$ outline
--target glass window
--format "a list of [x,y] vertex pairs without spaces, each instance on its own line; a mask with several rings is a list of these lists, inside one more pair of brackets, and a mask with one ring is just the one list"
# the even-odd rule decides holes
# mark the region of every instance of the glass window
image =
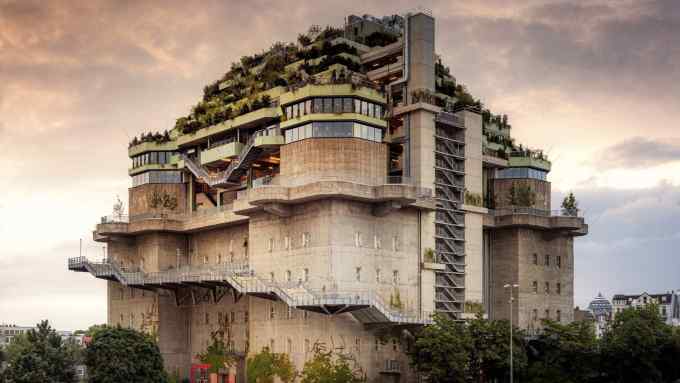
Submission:
[[312,100],[310,99],[305,101],[305,115],[310,114],[312,109]]
[[354,111],[352,112],[359,114],[361,113],[361,100],[357,99],[354,99]]
[[351,98],[344,98],[343,101],[343,112],[346,113],[351,113],[353,110],[353,103]]
[[310,124],[306,124],[304,127],[305,134],[304,132],[305,139],[306,138],[311,138],[312,136],[312,125]]
[[368,103],[368,116],[373,117],[375,117],[374,112],[374,104],[372,103]]
[[314,99],[313,100],[313,113],[322,113],[323,111],[323,99],[321,98],[316,98]]
[[382,118],[382,106],[380,105],[375,105],[375,117],[378,118]]
[[333,99],[334,105],[334,113],[342,113],[343,111],[343,103],[342,98],[335,98]]
[[332,113],[333,111],[333,99],[331,98],[326,98],[324,99],[323,100],[323,113]]
[[293,118],[295,118],[299,117],[299,112],[298,108],[299,106],[298,104],[294,104],[292,114],[293,114]]
[[293,128],[292,131],[292,141],[297,141],[299,138],[299,128]]
[[286,143],[291,143],[292,141],[292,129],[291,131],[290,129],[285,131],[285,139]]
[[286,115],[287,119],[291,119],[293,118],[292,111],[292,106],[287,106],[286,109]]
[[362,125],[361,133],[360,137],[366,139],[368,139],[368,131],[369,127],[365,125]]

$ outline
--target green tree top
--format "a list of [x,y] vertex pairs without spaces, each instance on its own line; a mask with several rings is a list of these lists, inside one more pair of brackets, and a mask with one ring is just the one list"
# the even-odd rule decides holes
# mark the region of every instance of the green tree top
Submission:
[[274,383],[274,377],[278,377],[282,382],[287,383],[294,381],[297,375],[297,373],[287,354],[283,353],[274,353],[270,352],[269,348],[265,347],[261,352],[248,359],[247,364],[247,375],[248,383]]
[[562,214],[568,216],[577,216],[579,211],[578,207],[578,203],[574,195],[571,191],[564,199],[561,205],[562,209]]
[[348,359],[340,355],[334,355],[330,352],[325,352],[316,350],[313,358],[306,362],[303,369],[301,377],[301,383],[359,383],[367,381],[365,377],[360,371],[353,371],[351,367]]

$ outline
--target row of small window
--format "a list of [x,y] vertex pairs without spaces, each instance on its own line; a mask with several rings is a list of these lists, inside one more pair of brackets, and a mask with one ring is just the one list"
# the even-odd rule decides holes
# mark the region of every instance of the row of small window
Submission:
[[[299,276],[297,282],[301,284],[309,281],[309,269],[305,268]],[[375,283],[382,283],[384,282],[381,269],[375,269]],[[399,284],[399,270],[393,270],[392,275],[392,279],[391,281],[394,286]],[[355,280],[358,282],[362,282],[362,267],[355,267]],[[290,270],[286,270],[284,276],[286,282],[293,282],[294,275]],[[275,272],[270,272],[270,282],[276,282],[276,276]]]
[[515,168],[509,168],[498,170],[496,174],[496,179],[534,179],[539,180],[546,181],[548,172],[541,170],[531,168],[521,167]]
[[382,142],[382,129],[351,121],[327,121],[323,122],[314,122],[289,129],[285,131],[285,142],[290,143],[309,138],[317,138],[321,137],[330,138],[350,138],[355,137],[377,142]]
[[[544,285],[544,293],[547,294],[551,294],[551,287],[550,282],[546,281]],[[560,282],[555,283],[555,294],[560,295],[562,291],[562,287]],[[538,292],[538,281],[533,281],[532,284],[532,289],[533,293],[537,294]]]
[[318,97],[292,104],[285,107],[286,118],[289,119],[297,118],[305,115],[323,113],[355,113],[364,115],[375,118],[382,118],[384,110],[382,105],[354,98],[346,97]]
[[[551,262],[552,258],[551,255],[547,254],[543,257],[543,261],[542,265],[549,267],[551,266]],[[561,268],[562,264],[562,256],[558,255],[554,257],[555,265],[557,268]],[[539,265],[539,258],[538,254],[534,253],[532,256],[532,263],[535,265]]]
[[148,171],[132,176],[132,186],[134,187],[146,184],[165,183],[173,183],[171,184],[183,183],[183,177],[181,171]]
[[177,154],[176,152],[168,151],[155,151],[153,152],[148,152],[132,157],[133,164],[133,168],[140,167],[149,164],[167,164],[171,162],[171,157]]
[[[354,237],[354,247],[368,247],[362,232],[355,232]],[[309,246],[311,242],[311,235],[308,231],[301,234],[300,247],[304,248]],[[283,236],[283,250],[290,250],[294,248],[293,238],[289,236]],[[376,249],[382,249],[382,240],[380,236],[374,234],[372,247]],[[391,243],[392,251],[400,251],[400,244],[398,236],[393,236]],[[267,249],[269,252],[273,252],[275,248],[275,242],[274,238],[269,238],[267,245]]]
[[[555,320],[556,322],[560,322],[562,318],[561,315],[561,310],[556,310],[555,313]],[[538,309],[533,309],[532,314],[532,320],[534,321],[538,321]],[[543,319],[550,320],[551,318],[549,309],[545,309],[544,315]]]

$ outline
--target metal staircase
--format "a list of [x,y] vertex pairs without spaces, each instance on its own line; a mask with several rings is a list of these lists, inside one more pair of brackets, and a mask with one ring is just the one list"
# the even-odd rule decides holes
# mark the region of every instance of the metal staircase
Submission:
[[464,249],[465,233],[464,228],[465,214],[460,208],[464,198],[465,178],[465,159],[464,126],[463,121],[452,113],[440,112],[435,119],[435,192],[436,208],[435,233],[435,252],[438,262],[445,265],[445,269],[435,272],[435,310],[456,319],[463,310],[464,298],[465,253]]
[[265,130],[261,130],[254,133],[248,140],[237,158],[231,161],[226,170],[211,175],[206,169],[184,153],[181,156],[190,172],[210,186],[213,187],[231,187],[240,185],[242,176],[246,173],[254,161],[258,159],[262,154],[271,151],[271,148],[255,146],[256,138],[262,134]]
[[363,324],[388,323],[411,324],[424,324],[431,323],[431,315],[406,313],[391,309],[374,291],[354,291],[350,292],[334,291],[311,291],[300,283],[287,285],[265,280],[256,275],[246,264],[229,264],[206,267],[195,266],[152,273],[134,272],[126,272],[112,260],[104,260],[100,262],[94,262],[82,257],[68,259],[68,270],[90,273],[98,278],[119,282],[126,286],[145,289],[156,288],[164,288],[173,289],[179,286],[207,286],[221,285],[230,287],[240,293],[266,299],[279,300],[293,308],[332,315],[348,312]]

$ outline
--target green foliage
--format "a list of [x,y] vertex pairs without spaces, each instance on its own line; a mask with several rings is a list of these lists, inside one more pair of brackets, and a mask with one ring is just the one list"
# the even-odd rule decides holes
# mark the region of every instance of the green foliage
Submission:
[[209,364],[211,366],[209,370],[210,373],[218,373],[220,368],[226,368],[232,366],[237,361],[234,354],[228,347],[224,340],[225,334],[224,328],[211,333],[211,343],[203,353],[199,353],[197,357],[202,363]]
[[59,383],[75,382],[75,372],[74,368],[76,359],[74,348],[65,344],[55,330],[50,327],[48,321],[43,321],[38,324],[36,329],[15,337],[13,342],[7,348],[7,359],[8,365],[3,377],[7,382],[16,383],[51,382]]
[[394,291],[395,292],[390,295],[390,306],[393,308],[397,309],[401,309],[403,308],[403,304],[400,297],[400,293],[398,289],[396,287]]
[[397,37],[391,34],[379,31],[376,31],[366,37],[364,41],[365,45],[370,47],[381,46],[385,46],[394,43],[399,39]]
[[163,361],[157,344],[151,336],[134,330],[117,327],[106,327],[95,332],[92,340],[85,352],[85,363],[88,369],[90,383],[138,382],[159,383],[167,382],[168,378],[163,367]]
[[276,376],[283,382],[286,383],[293,382],[297,375],[297,373],[287,354],[283,353],[272,353],[266,346],[261,352],[248,359],[247,364],[247,371],[248,383],[273,383]]
[[536,201],[536,194],[530,185],[526,184],[516,183],[514,181],[507,195],[508,204],[512,206],[525,207],[531,207],[535,205]]
[[528,373],[529,381],[537,383],[544,382],[567,383],[575,383],[599,381],[599,357],[596,337],[592,323],[588,322],[574,322],[566,325],[546,320],[542,334],[530,343],[529,348],[531,355]]
[[177,197],[173,195],[164,192],[162,193],[155,191],[148,196],[148,203],[149,207],[154,208],[164,208],[170,210],[174,210],[178,204]]
[[340,355],[334,355],[330,352],[324,352],[316,350],[314,357],[306,362],[303,368],[301,376],[301,383],[358,383],[367,381],[365,376],[358,371],[353,371],[351,367],[348,359]]
[[[468,370],[468,375],[471,381],[477,382],[484,378],[488,381],[507,380],[509,376],[510,325],[508,321],[500,320],[484,320],[479,313],[476,318],[468,322],[465,329],[471,342],[467,350],[469,363]],[[516,377],[526,368],[527,362],[524,344],[524,335],[521,330],[515,329],[513,335],[513,356],[514,362],[513,369]]]
[[568,216],[577,216],[579,211],[578,207],[578,203],[572,191],[563,199],[561,206],[562,210],[562,214]]
[[485,312],[484,306],[480,302],[474,301],[465,301],[464,304],[464,312],[467,313],[475,314],[477,316],[482,316]]
[[475,206],[482,207],[483,205],[483,199],[480,193],[473,193],[466,190],[465,191],[464,196],[465,204]]
[[465,382],[468,359],[467,351],[470,347],[471,341],[463,323],[450,320],[441,316],[436,316],[432,325],[425,326],[416,336],[414,344],[409,353],[412,366],[418,371],[425,374],[428,378],[428,382],[435,383],[461,383]]
[[672,382],[680,378],[677,364],[680,359],[680,343],[677,332],[665,323],[659,313],[658,305],[649,305],[644,307],[626,309],[616,314],[609,330],[605,334],[601,345],[604,368],[610,381],[623,383]]
[[436,262],[435,261],[435,253],[433,249],[431,248],[426,248],[424,251],[424,261],[430,263]]

